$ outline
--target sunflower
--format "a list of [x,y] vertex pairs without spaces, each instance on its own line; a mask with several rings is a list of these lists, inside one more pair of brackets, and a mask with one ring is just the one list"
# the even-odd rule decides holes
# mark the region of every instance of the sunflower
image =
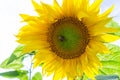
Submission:
[[95,0],[91,5],[89,0],[63,0],[61,5],[55,0],[53,0],[53,5],[47,4],[46,4],[42,2],[39,4],[32,0],[33,5],[38,15],[34,16],[32,16],[25,14],[20,14],[23,19],[27,24],[21,28],[17,36],[18,40],[16,40],[20,43],[25,45],[25,47],[23,51],[25,53],[33,51],[36,51],[36,53],[33,60],[34,64],[34,67],[38,66],[42,63],[44,63],[42,67],[43,74],[48,75],[48,76],[52,74],[53,74],[53,80],[61,80],[65,78],[69,80],[79,76],[81,77],[84,74],[93,79],[96,74],[98,74],[98,70],[101,66],[101,64],[99,60],[96,55],[98,54],[96,53],[107,53],[109,52],[108,48],[104,45],[105,42],[109,42],[114,41],[118,39],[119,38],[110,34],[108,34],[118,31],[115,29],[106,27],[106,25],[111,19],[112,21],[112,17],[108,17],[108,16],[111,12],[113,10],[113,6],[104,12],[100,14],[100,5],[102,2],[102,0]]

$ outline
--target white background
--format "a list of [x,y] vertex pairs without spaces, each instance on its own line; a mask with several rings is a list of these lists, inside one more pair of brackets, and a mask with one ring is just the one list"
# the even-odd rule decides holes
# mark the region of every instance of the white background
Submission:
[[[16,47],[19,44],[15,42],[16,39],[14,35],[18,33],[19,28],[24,24],[20,22],[22,20],[19,15],[21,13],[35,14],[34,10],[31,3],[31,0],[0,0],[0,63],[6,59],[6,58],[10,56],[12,52]],[[103,11],[110,7],[113,3],[115,6],[115,8],[111,15],[112,16],[114,16],[114,20],[118,22],[119,24],[120,22],[120,0],[105,0],[101,6],[102,10],[100,11]],[[52,3],[52,0],[42,0],[48,3]],[[0,80],[11,80],[9,79],[0,77]],[[113,42],[116,44],[120,45],[120,41],[116,41],[118,42]],[[0,69],[0,72],[4,72],[6,70]],[[49,79],[45,77],[44,76],[44,80],[51,80]],[[10,79],[13,80],[18,80],[16,79]],[[40,70],[40,71],[42,70],[38,69],[36,70]],[[38,2],[40,1],[35,0]]]

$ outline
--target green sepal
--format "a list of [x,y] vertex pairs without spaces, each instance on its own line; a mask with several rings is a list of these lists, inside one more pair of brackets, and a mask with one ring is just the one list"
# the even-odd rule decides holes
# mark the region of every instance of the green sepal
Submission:
[[32,80],[42,80],[42,76],[40,72],[36,72],[32,78]]

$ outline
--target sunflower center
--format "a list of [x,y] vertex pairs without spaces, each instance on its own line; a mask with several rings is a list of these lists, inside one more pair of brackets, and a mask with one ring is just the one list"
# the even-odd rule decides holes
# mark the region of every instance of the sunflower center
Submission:
[[48,42],[50,45],[51,50],[58,56],[65,59],[69,59],[78,57],[82,55],[85,51],[87,45],[89,41],[89,36],[87,28],[81,21],[76,18],[71,17],[67,17],[65,18],[59,19],[59,20],[52,24],[50,28],[49,27],[48,36]]

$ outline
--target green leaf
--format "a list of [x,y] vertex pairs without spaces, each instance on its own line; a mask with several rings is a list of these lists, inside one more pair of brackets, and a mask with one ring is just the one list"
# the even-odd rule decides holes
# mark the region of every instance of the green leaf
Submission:
[[106,26],[106,27],[115,28],[120,28],[120,25],[116,22],[113,20],[111,20]]
[[10,71],[8,72],[0,73],[0,77],[1,76],[9,78],[14,78],[18,76],[19,75],[18,71]]
[[26,70],[17,70],[19,74],[18,78],[19,77],[29,74],[28,73],[28,71]]
[[120,36],[120,25],[116,22],[112,20],[106,25],[106,27],[111,28],[115,28],[119,30],[118,32],[110,33],[117,36]]
[[100,76],[96,76],[96,80],[119,80],[119,77],[116,75],[108,75],[110,76],[98,75]]
[[22,58],[18,59],[7,65],[7,63],[9,59],[8,57],[3,63],[2,61],[2,64],[0,66],[1,68],[8,69],[19,69],[23,67],[24,66],[22,62],[23,59]]
[[22,51],[24,47],[24,45],[19,45],[13,52],[9,59],[7,63],[7,65],[17,59],[23,56],[22,53]]
[[42,76],[40,72],[39,72],[35,73],[35,74],[32,78],[32,80],[42,80]]
[[21,76],[20,75],[19,80],[28,80],[28,78],[27,73],[26,75]]
[[15,71],[11,71],[0,73],[0,77],[1,76],[8,78],[16,78],[23,75],[27,74],[28,72],[24,70],[17,70]]
[[103,66],[102,65],[102,69],[101,67],[99,71],[100,73],[101,74],[107,75],[111,75],[115,74],[119,76],[120,78],[120,47],[116,45],[110,44],[106,44],[109,49],[111,52],[110,54],[99,54],[98,56],[100,59]]
[[18,77],[19,79],[20,80],[28,80],[28,74],[27,76],[28,72],[28,71],[23,70],[21,71],[20,69],[19,73],[20,72]]
[[3,64],[0,64],[1,69],[2,68],[9,69],[19,69],[23,67],[22,60],[23,62],[24,56],[23,54],[22,56],[22,51],[24,47],[24,45],[19,45],[13,52],[10,57],[6,59],[6,60],[1,63]]

